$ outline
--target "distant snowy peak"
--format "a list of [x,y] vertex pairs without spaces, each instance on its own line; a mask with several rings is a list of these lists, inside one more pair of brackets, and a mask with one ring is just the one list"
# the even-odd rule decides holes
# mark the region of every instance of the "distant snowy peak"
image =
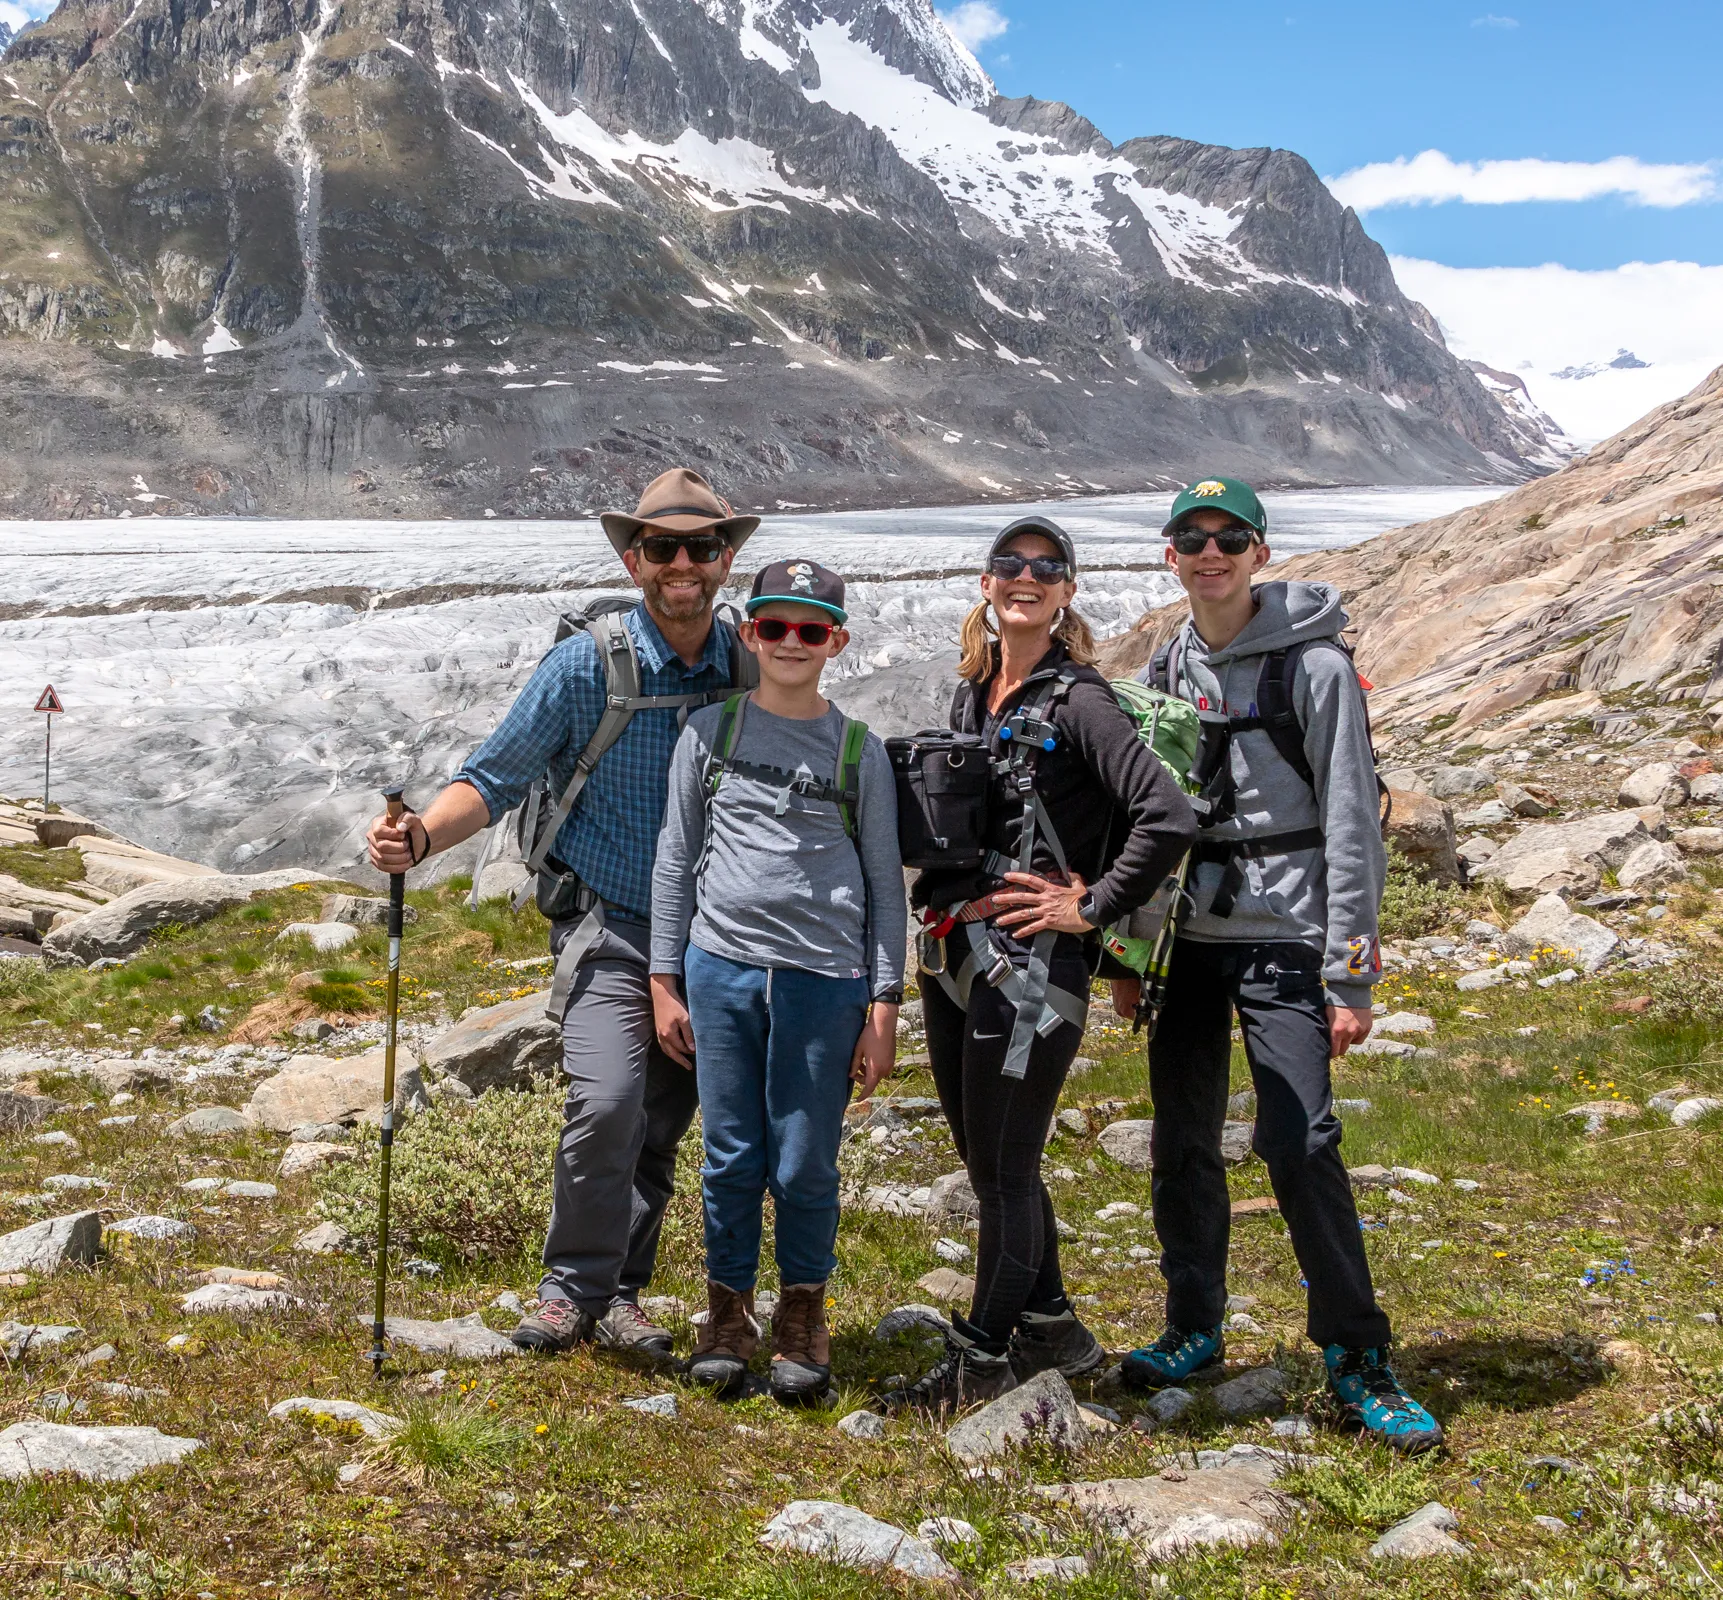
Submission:
[[1648,368],[1653,364],[1640,359],[1626,348],[1619,348],[1615,358],[1606,362],[1595,361],[1581,365],[1572,365],[1552,373],[1553,378],[1568,380],[1579,380],[1593,377],[1610,370],[1640,370]]
[[0,55],[3,55],[12,42],[14,37],[13,30],[4,20],[0,20]]
[[1582,452],[1582,446],[1565,432],[1558,423],[1533,400],[1525,383],[1519,376],[1493,368],[1480,361],[1470,360],[1465,363],[1477,376],[1485,389],[1500,405],[1521,446],[1525,460],[1555,470]]
[[829,23],[898,72],[928,86],[954,105],[982,109],[996,96],[995,86],[969,49],[954,36],[927,0],[698,0],[710,16],[736,30],[744,55],[765,61],[779,71],[806,70],[808,29]]

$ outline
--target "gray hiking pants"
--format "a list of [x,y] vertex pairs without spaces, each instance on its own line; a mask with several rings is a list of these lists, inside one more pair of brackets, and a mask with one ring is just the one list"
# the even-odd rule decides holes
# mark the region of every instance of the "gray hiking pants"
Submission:
[[[577,971],[563,1025],[563,1064],[569,1083],[555,1176],[553,1205],[544,1251],[540,1299],[567,1299],[600,1316],[618,1296],[634,1301],[652,1277],[664,1212],[672,1194],[677,1146],[692,1122],[697,1103],[696,1074],[674,1063],[657,1045],[649,987],[649,932],[644,925],[610,921]],[[556,924],[551,947],[556,952],[577,924]]]

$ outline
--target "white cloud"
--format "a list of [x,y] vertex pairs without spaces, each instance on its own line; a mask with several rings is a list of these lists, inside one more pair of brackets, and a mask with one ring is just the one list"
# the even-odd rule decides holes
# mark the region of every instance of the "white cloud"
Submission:
[[965,0],[950,10],[939,13],[941,19],[960,42],[972,51],[1006,34],[1010,21],[988,0]]
[[1585,201],[1618,194],[1652,207],[1676,207],[1718,198],[1717,178],[1710,164],[1654,164],[1623,155],[1592,163],[1533,159],[1457,162],[1438,150],[1427,150],[1413,157],[1368,164],[1325,182],[1339,200],[1361,212],[1389,206],[1460,201],[1470,204],[1506,204],[1533,201]]
[[20,4],[13,0],[0,0],[0,20],[16,31],[32,21],[47,16],[54,8],[57,0],[25,0]]
[[[1456,268],[1424,260],[1395,257],[1392,264],[1401,289],[1435,313],[1454,353],[1521,376],[1535,400],[1577,439],[1589,443],[1610,435],[1660,404],[1686,393],[1723,361],[1723,267],[1675,261],[1629,264],[1606,271],[1580,271],[1554,264],[1530,268]],[[1650,365],[1638,369],[1607,366],[1623,348]],[[1556,378],[1556,372],[1596,365],[1604,369],[1584,378]]]
[[1483,15],[1473,19],[1470,25],[1474,28],[1486,28],[1502,30],[1515,30],[1521,25],[1516,17],[1493,14]]

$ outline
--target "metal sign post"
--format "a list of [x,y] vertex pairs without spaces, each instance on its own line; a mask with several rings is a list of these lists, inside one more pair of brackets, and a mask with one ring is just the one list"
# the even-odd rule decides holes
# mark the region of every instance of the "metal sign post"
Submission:
[[64,707],[53,687],[50,683],[44,690],[35,705],[33,710],[45,714],[44,787],[43,804],[46,809],[50,802],[51,756],[51,737],[52,715],[63,712]]

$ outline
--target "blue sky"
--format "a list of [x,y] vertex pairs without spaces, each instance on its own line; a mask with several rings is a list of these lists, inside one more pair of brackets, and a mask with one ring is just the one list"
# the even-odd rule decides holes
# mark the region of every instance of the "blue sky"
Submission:
[[[1116,141],[1155,132],[1232,146],[1274,145],[1301,153],[1361,214],[1370,233],[1389,250],[1404,288],[1431,303],[1456,351],[1521,373],[1536,397],[1579,437],[1597,438],[1695,382],[1723,359],[1723,107],[1713,85],[1723,50],[1723,5],[1717,0],[1641,0],[1637,3],[1404,0],[1326,0],[1318,5],[1257,0],[944,0],[942,7],[1005,92],[1067,101]],[[1612,358],[1625,345],[1653,367],[1558,381],[1552,374]]]

